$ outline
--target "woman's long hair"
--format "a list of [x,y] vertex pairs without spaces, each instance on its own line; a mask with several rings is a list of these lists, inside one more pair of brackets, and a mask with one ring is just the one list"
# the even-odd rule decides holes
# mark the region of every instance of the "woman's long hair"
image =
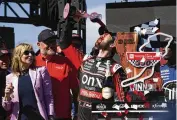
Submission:
[[[15,48],[13,52],[12,58],[12,62],[11,67],[12,71],[14,74],[18,74],[23,71],[24,67],[24,65],[21,60],[22,54],[23,56],[24,51],[29,50],[29,51],[33,51],[33,47],[29,44],[25,43],[22,43],[17,46]],[[29,68],[34,69],[35,67],[35,57],[32,63]]]

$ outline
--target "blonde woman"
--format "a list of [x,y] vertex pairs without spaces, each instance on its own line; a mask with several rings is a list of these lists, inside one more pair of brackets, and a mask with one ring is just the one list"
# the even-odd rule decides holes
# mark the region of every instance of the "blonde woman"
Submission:
[[5,95],[2,102],[2,106],[3,106],[5,110],[10,111],[11,109],[12,113],[11,116],[11,120],[49,120],[53,119],[54,112],[53,103],[53,99],[51,87],[51,82],[50,77],[45,67],[36,67],[35,64],[35,54],[31,45],[24,43],[20,43],[14,50],[12,58],[12,66],[11,64],[12,73],[7,76],[6,79],[6,84]]

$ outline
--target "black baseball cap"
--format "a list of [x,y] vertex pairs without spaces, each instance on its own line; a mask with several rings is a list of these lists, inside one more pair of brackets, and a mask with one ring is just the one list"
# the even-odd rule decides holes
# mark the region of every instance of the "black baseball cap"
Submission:
[[49,29],[46,29],[42,31],[38,36],[38,42],[43,42],[47,44],[52,42],[56,41],[57,37],[53,31]]

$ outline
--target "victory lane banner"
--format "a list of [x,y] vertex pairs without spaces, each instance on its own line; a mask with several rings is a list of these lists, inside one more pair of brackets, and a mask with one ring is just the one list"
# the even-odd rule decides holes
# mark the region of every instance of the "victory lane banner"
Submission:
[[92,103],[92,113],[99,113],[103,112],[112,113],[123,112],[128,110],[129,113],[157,113],[157,112],[160,113],[169,112],[167,111],[173,107],[175,107],[173,102],[168,102],[170,103],[164,102],[129,102],[131,103],[123,102],[103,102],[101,103]]
[[153,118],[159,118],[159,116],[164,115],[168,115],[172,113],[175,106],[176,106],[174,102],[150,102],[152,103],[144,102],[129,102],[131,103],[123,102],[103,102],[101,103],[92,103],[92,114],[96,114],[100,117],[99,118],[110,116],[108,117],[115,118],[123,118],[121,117],[126,116],[128,118],[138,118],[143,116],[143,118],[148,118],[153,116]]

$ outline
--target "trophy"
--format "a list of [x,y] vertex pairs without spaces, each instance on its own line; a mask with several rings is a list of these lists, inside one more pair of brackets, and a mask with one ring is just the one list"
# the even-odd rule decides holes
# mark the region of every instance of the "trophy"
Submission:
[[96,19],[97,18],[101,20],[102,19],[102,15],[97,13],[98,12],[94,12],[90,14],[87,14],[89,13],[79,11],[75,6],[71,6],[70,3],[69,1],[68,4],[67,2],[64,8],[63,14],[63,18],[66,19],[69,17],[73,17],[84,18],[90,18],[90,20]]
[[69,18],[75,18],[73,19],[77,22],[81,21],[79,20],[83,18],[88,18],[92,21],[90,22],[97,23],[101,26],[98,31],[100,35],[104,34],[105,33],[110,33],[107,28],[105,24],[103,23],[101,19],[102,19],[102,15],[97,13],[98,12],[93,12],[90,14],[85,12],[85,11],[83,12],[79,10],[74,6],[71,5],[71,0],[69,0],[66,4],[64,8],[63,15],[63,17],[65,20]]

